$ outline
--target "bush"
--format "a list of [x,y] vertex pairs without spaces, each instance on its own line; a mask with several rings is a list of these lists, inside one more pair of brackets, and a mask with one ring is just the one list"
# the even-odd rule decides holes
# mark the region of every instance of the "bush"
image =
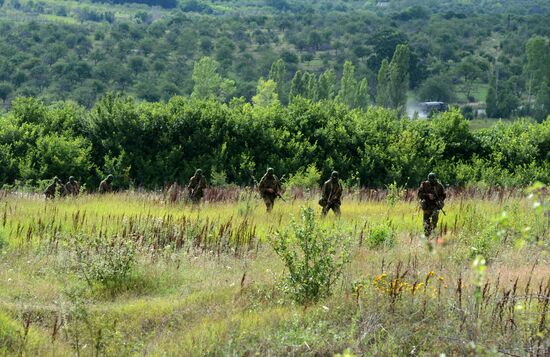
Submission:
[[109,239],[98,237],[91,239],[80,236],[73,240],[76,256],[76,262],[78,274],[92,289],[98,284],[103,288],[107,289],[113,295],[117,292],[127,288],[132,276],[135,271],[136,259],[136,250],[135,243],[131,240],[120,240],[116,238]]
[[395,244],[396,238],[396,232],[389,222],[381,225],[375,226],[371,228],[369,235],[366,241],[368,247],[372,249],[377,248],[381,246],[387,247],[391,247]]
[[290,177],[286,184],[290,188],[300,187],[301,188],[315,188],[319,186],[321,178],[321,173],[314,164],[310,164],[305,171],[301,169],[295,174]]
[[404,197],[406,192],[404,187],[399,185],[394,181],[393,183],[388,185],[387,188],[387,193],[386,200],[390,206],[393,206]]
[[304,304],[315,302],[331,294],[331,288],[341,274],[343,267],[351,260],[348,248],[349,239],[330,234],[320,229],[316,223],[313,209],[309,207],[301,209],[301,223],[293,222],[291,231],[277,232],[271,244],[277,254],[283,261],[288,271],[288,275],[283,283],[285,290],[290,293],[293,298],[297,303]]

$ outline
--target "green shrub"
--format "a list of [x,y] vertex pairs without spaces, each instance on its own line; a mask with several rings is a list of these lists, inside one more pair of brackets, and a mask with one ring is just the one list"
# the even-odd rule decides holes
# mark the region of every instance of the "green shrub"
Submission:
[[223,170],[217,171],[218,170],[213,170],[211,174],[211,180],[210,184],[213,186],[226,186],[227,184],[227,175]]
[[386,201],[391,205],[389,206],[393,206],[405,196],[405,190],[403,186],[399,186],[394,180],[394,182],[386,186],[387,190],[387,192]]
[[396,238],[396,232],[389,222],[384,224],[378,225],[371,228],[369,235],[366,241],[368,247],[372,249],[377,248],[382,246],[387,247],[391,247],[395,244]]
[[290,293],[294,300],[301,304],[308,304],[330,295],[332,286],[341,274],[343,267],[351,260],[348,248],[349,239],[328,233],[321,229],[316,223],[313,209],[309,207],[301,209],[301,222],[292,222],[290,231],[278,231],[271,243],[276,253],[283,261],[288,271],[288,275],[283,283],[283,288]]
[[298,170],[298,172],[290,177],[286,184],[290,188],[298,187],[305,188],[316,188],[319,186],[321,178],[321,173],[314,164],[310,164],[305,171],[302,169]]
[[132,277],[135,272],[136,260],[136,248],[135,243],[131,240],[109,239],[97,237],[88,240],[81,235],[73,240],[75,250],[77,271],[79,276],[88,283],[91,288],[98,284],[109,291],[113,294],[128,287]]

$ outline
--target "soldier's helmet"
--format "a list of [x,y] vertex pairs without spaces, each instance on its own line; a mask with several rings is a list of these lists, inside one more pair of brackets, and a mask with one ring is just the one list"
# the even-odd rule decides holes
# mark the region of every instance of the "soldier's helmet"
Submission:
[[428,174],[428,181],[433,182],[435,182],[437,179],[436,174],[432,172]]
[[75,180],[74,176],[70,176],[69,178],[69,182],[73,183]]
[[267,174],[269,175],[273,175],[274,173],[274,169],[270,167],[270,168],[267,169]]
[[109,182],[112,182],[114,177],[113,176],[112,174],[109,174],[106,179],[108,183]]
[[53,180],[54,183],[62,183],[61,179],[56,176],[55,176]]
[[197,169],[195,173],[196,176],[202,176],[202,171],[201,169]]
[[337,171],[333,171],[331,175],[331,178],[336,179],[338,179],[339,173]]

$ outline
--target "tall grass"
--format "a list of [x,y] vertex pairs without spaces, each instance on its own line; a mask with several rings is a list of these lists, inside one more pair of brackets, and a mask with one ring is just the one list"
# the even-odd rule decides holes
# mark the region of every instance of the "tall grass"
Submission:
[[345,195],[342,216],[320,219],[318,210],[313,212],[319,231],[336,232],[349,238],[350,263],[344,267],[329,293],[305,309],[280,287],[286,273],[283,261],[274,253],[268,238],[287,230],[290,220],[299,218],[302,206],[315,206],[319,193],[296,189],[285,193],[286,202],[277,201],[274,211],[267,215],[255,192],[232,188],[212,190],[200,206],[193,206],[182,200],[169,200],[163,193],[133,192],[102,196],[84,196],[47,201],[36,195],[0,192],[0,355],[26,354],[41,355],[123,355],[146,354],[222,355],[258,353],[262,355],[312,354],[329,355],[348,351],[360,355],[389,355],[420,354],[475,355],[500,354],[545,356],[549,350],[550,276],[547,204],[543,189],[530,198],[518,190],[450,190],[449,202],[437,228],[440,243],[431,251],[422,237],[422,219],[412,190],[387,198],[387,191],[351,190]]

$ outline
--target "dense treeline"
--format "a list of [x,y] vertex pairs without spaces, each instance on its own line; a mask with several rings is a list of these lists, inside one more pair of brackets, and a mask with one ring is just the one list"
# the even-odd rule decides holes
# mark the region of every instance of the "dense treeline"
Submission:
[[[550,107],[550,79],[540,80],[539,73],[548,71],[534,66],[548,64],[550,6],[543,0],[484,1],[480,2],[403,0],[386,2],[368,1],[260,1],[256,2],[222,1],[181,1],[177,9],[162,12],[140,5],[128,5],[128,14],[91,2],[70,6],[52,2],[7,0],[1,9],[32,15],[28,21],[14,21],[0,14],[0,99],[6,108],[18,96],[38,97],[47,102],[70,99],[89,108],[108,91],[121,91],[148,101],[167,100],[175,95],[189,95],[193,90],[192,72],[195,63],[207,55],[219,63],[220,76],[236,83],[226,101],[235,96],[250,99],[255,95],[258,79],[269,77],[272,64],[281,59],[286,66],[277,83],[286,94],[279,98],[285,105],[288,101],[293,79],[318,77],[325,73],[332,73],[339,78],[344,75],[346,60],[355,65],[354,79],[368,97],[368,105],[377,102],[380,70],[385,59],[390,61],[398,44],[407,44],[409,49],[407,88],[414,91],[418,100],[439,100],[473,105],[466,114],[471,117],[487,98],[487,113],[493,117],[528,115],[544,119]],[[528,39],[533,39],[535,57],[529,56]],[[50,20],[53,15],[55,19],[74,19],[70,21]]]
[[175,8],[178,4],[178,0],[90,0],[93,2],[104,3],[123,4],[128,3],[132,3],[145,4],[151,6],[159,6],[165,8]]
[[437,172],[446,184],[455,185],[480,184],[510,186],[527,184],[534,181],[550,182],[550,118],[539,124],[521,121],[508,125],[500,124],[488,129],[471,132],[465,119],[455,110],[429,120],[400,119],[396,111],[373,107],[365,111],[353,110],[335,101],[314,102],[297,97],[287,108],[277,104],[266,106],[254,106],[241,99],[235,99],[229,104],[175,97],[165,103],[141,103],[126,97],[106,95],[90,111],[68,101],[47,105],[33,98],[17,99],[8,113],[0,118],[0,182],[10,185],[17,184],[39,185],[41,180],[49,179],[55,175],[65,178],[72,174],[90,187],[96,187],[101,175],[114,173],[118,187],[133,185],[154,188],[175,181],[185,182],[199,166],[219,183],[223,180],[241,185],[250,183],[253,174],[257,179],[269,165],[286,177],[314,166],[326,177],[332,169],[338,169],[349,185],[378,187],[394,182],[415,187],[431,170]]

